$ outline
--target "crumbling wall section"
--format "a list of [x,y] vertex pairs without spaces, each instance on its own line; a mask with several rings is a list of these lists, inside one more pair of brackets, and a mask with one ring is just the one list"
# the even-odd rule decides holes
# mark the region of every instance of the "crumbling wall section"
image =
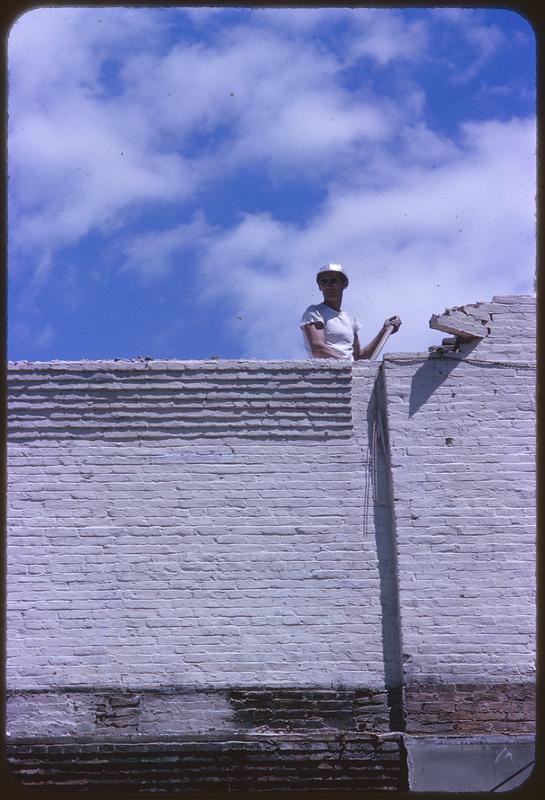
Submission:
[[494,296],[491,301],[472,303],[448,309],[442,314],[432,315],[430,322],[431,328],[453,334],[457,340],[457,348],[462,355],[469,355],[478,345],[478,354],[480,358],[515,361],[526,361],[535,357],[536,328],[536,315],[535,298],[528,296]]
[[[437,355],[388,354],[384,366],[398,554],[407,728],[408,732],[472,733],[520,733],[533,731],[535,715],[535,309],[532,297],[495,297],[492,302],[465,307],[475,317],[486,321],[486,336],[470,339],[455,351]],[[466,312],[455,309],[453,314],[441,315],[443,327]]]

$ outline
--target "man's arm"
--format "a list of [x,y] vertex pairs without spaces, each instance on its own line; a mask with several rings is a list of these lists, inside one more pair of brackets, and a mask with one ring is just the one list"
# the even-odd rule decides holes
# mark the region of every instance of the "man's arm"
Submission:
[[325,330],[322,322],[317,321],[304,325],[303,330],[308,342],[310,350],[313,356],[317,358],[329,358],[342,359],[345,357],[332,347],[327,344],[325,340]]
[[392,334],[397,332],[401,324],[401,320],[398,316],[394,316],[385,320],[385,321],[382,327],[373,339],[369,343],[362,347],[359,342],[359,339],[356,333],[354,339],[353,354],[355,360],[370,359],[374,351],[384,333],[390,328],[392,328]]

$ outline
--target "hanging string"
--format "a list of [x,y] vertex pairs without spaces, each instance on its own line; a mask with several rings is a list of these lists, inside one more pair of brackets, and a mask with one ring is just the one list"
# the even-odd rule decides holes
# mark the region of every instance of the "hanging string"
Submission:
[[369,532],[369,521],[370,509],[373,502],[373,496],[374,492],[373,485],[373,443],[375,424],[375,416],[373,411],[372,424],[367,446],[364,468],[364,491],[363,514],[363,534],[366,539]]
[[364,468],[365,472],[364,487],[364,505],[363,528],[364,536],[367,537],[369,530],[369,520],[371,512],[379,495],[379,459],[381,454],[388,461],[388,455],[381,412],[375,391],[372,409],[372,415]]

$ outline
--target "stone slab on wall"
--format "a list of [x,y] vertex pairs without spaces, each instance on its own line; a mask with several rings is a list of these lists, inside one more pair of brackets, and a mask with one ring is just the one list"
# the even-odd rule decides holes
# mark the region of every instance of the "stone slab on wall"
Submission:
[[489,337],[463,345],[458,353],[430,357],[406,354],[388,354],[384,361],[384,371],[398,559],[407,731],[450,732],[526,732],[534,725],[535,623],[535,337],[532,299],[497,298],[485,308],[492,320]]
[[409,783],[411,791],[440,793],[453,792],[481,792],[485,793],[509,791],[525,784],[522,796],[539,798],[541,782],[534,780],[535,747],[534,738],[529,736],[426,736],[405,735],[404,739],[408,757]]

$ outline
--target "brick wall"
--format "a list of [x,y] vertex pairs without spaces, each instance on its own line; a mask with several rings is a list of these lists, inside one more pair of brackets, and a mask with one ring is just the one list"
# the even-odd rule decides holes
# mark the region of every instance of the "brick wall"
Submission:
[[[376,544],[375,528],[387,535],[388,514],[378,520],[371,485],[367,410],[379,365],[365,365],[354,382],[349,364],[302,362],[152,362],[19,363],[10,368],[10,404],[8,673],[12,735],[42,735],[103,729],[112,712],[99,713],[107,696],[126,688],[139,694],[140,702],[124,710],[116,725],[145,734],[169,718],[177,733],[235,723],[236,711],[224,691],[230,687],[345,688],[369,691],[377,698],[365,713],[375,716],[375,730],[388,730],[388,705],[401,675],[384,649],[382,633],[385,615],[395,621],[396,607],[380,606],[391,579]],[[157,696],[155,688],[201,689],[198,722],[176,691]],[[187,709],[180,721],[173,712],[177,702]],[[79,687],[86,691],[78,704],[72,690]],[[352,714],[352,698],[345,709],[338,712]]]
[[535,586],[535,312],[532,298],[498,297],[490,303],[467,306],[460,313],[483,320],[487,329],[486,337],[461,344],[459,351],[438,356],[393,354],[385,357],[384,367],[398,553],[407,731],[419,732],[530,732],[534,726]]
[[[27,783],[54,784],[52,769],[65,763],[62,781],[96,782],[100,763],[118,783],[141,743],[153,736],[149,781],[197,787],[198,761],[221,789],[240,785],[240,762],[281,787],[298,774],[303,789],[333,781],[340,788],[403,788],[406,783],[403,742],[393,731],[424,733],[522,733],[534,729],[534,311],[532,298],[497,298],[434,316],[431,324],[458,337],[448,353],[388,354],[383,363],[130,361],[10,364],[7,711],[14,767]],[[171,759],[168,742],[181,749]],[[354,749],[347,763],[347,735]],[[381,762],[385,742],[390,766]]]

